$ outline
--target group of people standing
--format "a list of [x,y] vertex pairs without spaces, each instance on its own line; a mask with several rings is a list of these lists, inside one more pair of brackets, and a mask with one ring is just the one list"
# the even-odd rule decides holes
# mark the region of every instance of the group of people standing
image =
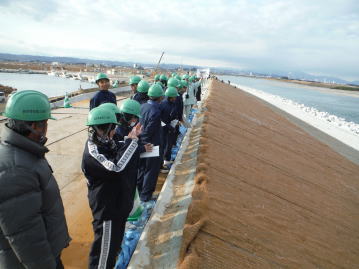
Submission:
[[[131,77],[129,82],[132,92],[132,97],[126,100],[118,107],[115,95],[109,90],[110,82],[106,74],[99,73],[96,82],[101,90],[90,100],[90,110],[87,124],[89,128],[89,138],[85,146],[82,164],[82,169],[87,180],[89,202],[93,216],[93,228],[95,236],[90,253],[90,268],[112,268],[119,253],[127,219],[133,206],[134,197],[137,189],[142,205],[146,208],[152,208],[157,198],[153,196],[155,190],[159,173],[168,173],[172,163],[171,156],[171,151],[176,142],[179,131],[179,124],[189,126],[188,119],[191,107],[197,102],[196,95],[200,89],[200,81],[197,77],[186,74],[181,77],[173,72],[169,80],[165,74],[155,76],[152,85],[138,76]],[[141,158],[142,153],[154,151],[158,149],[158,154],[154,154],[150,157]]]
[[[82,163],[82,170],[86,178],[89,204],[93,217],[94,240],[89,254],[89,268],[113,268],[120,250],[125,228],[126,221],[133,207],[135,193],[137,188],[143,206],[152,207],[156,198],[153,195],[160,170],[167,172],[171,164],[171,149],[175,142],[178,134],[179,124],[190,125],[187,121],[191,106],[196,103],[195,97],[200,89],[199,78],[185,74],[181,77],[174,73],[169,80],[165,75],[156,76],[153,85],[137,76],[131,77],[130,83],[133,94],[131,98],[123,101],[118,108],[115,94],[109,91],[110,82],[106,74],[99,73],[96,82],[100,89],[90,101],[90,111],[87,118],[88,136],[84,149]],[[68,231],[60,192],[51,167],[44,156],[50,150],[46,147],[48,119],[52,119],[50,103],[47,96],[37,91],[26,90],[15,93],[9,98],[3,115],[8,119],[2,129],[0,151],[0,268],[23,269],[62,269],[61,251],[68,246],[71,240]],[[141,158],[142,153],[152,153],[158,145],[159,153],[147,158]]]

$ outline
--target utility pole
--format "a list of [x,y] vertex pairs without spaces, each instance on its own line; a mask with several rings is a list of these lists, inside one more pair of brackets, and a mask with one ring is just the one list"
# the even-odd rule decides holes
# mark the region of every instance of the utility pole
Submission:
[[155,72],[156,73],[159,66],[162,58],[164,54],[164,52],[162,52],[161,56],[158,62],[156,67]]

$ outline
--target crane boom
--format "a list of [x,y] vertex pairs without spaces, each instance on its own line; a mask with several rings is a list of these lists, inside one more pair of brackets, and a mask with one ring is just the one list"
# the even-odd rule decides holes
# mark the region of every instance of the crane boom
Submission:
[[161,61],[164,54],[164,52],[162,52],[162,53],[156,67],[155,72],[156,72],[159,66]]

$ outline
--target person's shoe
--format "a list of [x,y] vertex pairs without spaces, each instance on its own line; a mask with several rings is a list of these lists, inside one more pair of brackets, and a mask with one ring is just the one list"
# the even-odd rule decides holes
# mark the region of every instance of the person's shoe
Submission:
[[169,169],[170,170],[167,166],[163,166],[160,170],[160,172],[165,174],[169,173]]
[[163,173],[168,173],[171,167],[171,164],[169,163],[165,164],[164,164],[161,169],[160,172]]
[[152,200],[157,201],[157,200],[159,196],[159,194],[155,194],[157,195],[153,194],[151,199],[149,200]]

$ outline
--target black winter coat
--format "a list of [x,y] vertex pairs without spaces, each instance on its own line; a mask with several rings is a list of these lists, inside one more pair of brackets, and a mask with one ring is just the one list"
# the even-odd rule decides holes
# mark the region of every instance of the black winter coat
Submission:
[[49,269],[56,268],[55,258],[60,255],[63,248],[67,247],[70,241],[62,201],[57,183],[53,175],[52,170],[44,156],[49,149],[3,126],[2,141],[0,145],[0,268],[9,269]]
[[136,186],[138,165],[139,163],[139,153],[137,141],[130,139],[126,139],[126,141],[120,144],[119,148],[115,149],[109,149],[101,147],[90,141],[86,143],[83,155],[82,166],[83,173],[87,179],[88,191],[88,197],[90,206],[94,219],[99,220],[111,220],[127,218],[133,206],[134,197]]

